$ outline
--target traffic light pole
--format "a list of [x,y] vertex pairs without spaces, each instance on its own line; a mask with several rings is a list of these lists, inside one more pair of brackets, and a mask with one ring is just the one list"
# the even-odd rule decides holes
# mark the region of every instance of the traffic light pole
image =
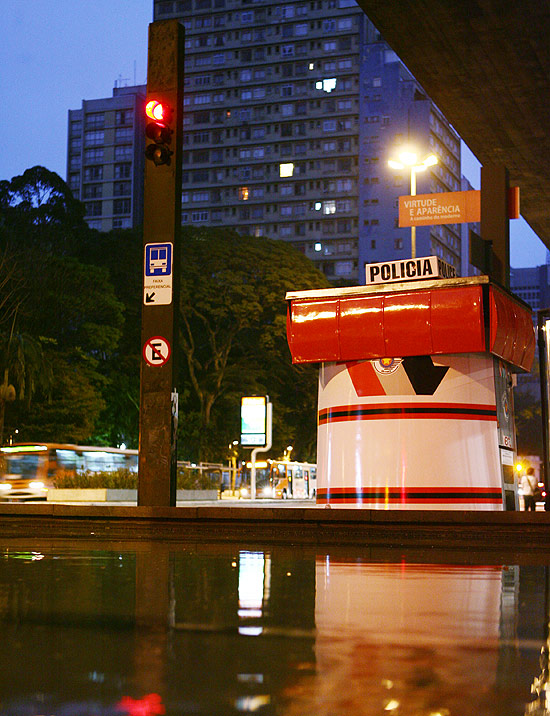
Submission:
[[176,445],[177,415],[176,368],[177,314],[179,303],[181,201],[184,28],[177,20],[155,21],[149,25],[149,43],[147,97],[147,114],[152,120],[147,127],[144,200],[143,261],[143,291],[141,337],[142,348],[140,401],[138,506],[174,506],[176,502]]

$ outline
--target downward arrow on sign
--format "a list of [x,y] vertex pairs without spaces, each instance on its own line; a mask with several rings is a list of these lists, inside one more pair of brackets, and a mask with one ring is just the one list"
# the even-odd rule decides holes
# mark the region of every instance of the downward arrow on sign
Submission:
[[417,395],[433,395],[441,383],[449,368],[448,366],[434,366],[431,356],[413,356],[404,358],[402,365]]
[[150,303],[154,302],[153,298],[154,298],[156,292],[154,292],[150,294],[146,292],[145,303]]

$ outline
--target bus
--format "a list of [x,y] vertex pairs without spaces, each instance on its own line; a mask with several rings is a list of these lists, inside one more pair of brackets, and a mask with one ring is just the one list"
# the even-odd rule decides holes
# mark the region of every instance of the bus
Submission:
[[138,451],[135,450],[56,443],[25,443],[0,447],[0,500],[25,501],[46,499],[48,489],[53,488],[56,476],[69,472],[113,472],[119,469],[126,469],[137,474],[138,468]]
[[[272,499],[307,499],[316,497],[316,476],[317,468],[316,464],[297,462],[291,462],[283,460],[256,461],[256,497]],[[247,462],[237,471],[234,496],[250,498],[251,463]]]
[[298,462],[282,461],[274,461],[271,463],[270,478],[273,493],[273,497],[281,499],[288,499],[290,498],[301,499],[316,498],[316,478],[317,466],[314,464]]

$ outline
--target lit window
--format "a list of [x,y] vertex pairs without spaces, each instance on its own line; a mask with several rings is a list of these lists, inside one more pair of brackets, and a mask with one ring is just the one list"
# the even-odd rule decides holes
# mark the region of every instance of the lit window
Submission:
[[239,199],[245,201],[249,200],[249,188],[246,186],[241,186],[243,187],[239,187]]
[[280,177],[284,178],[285,177],[289,177],[293,176],[294,170],[294,163],[282,163],[279,167]]
[[314,249],[317,253],[318,252],[322,251],[322,245],[320,242],[317,242],[316,244],[315,242]]
[[323,214],[327,215],[336,213],[336,201],[334,200],[328,200],[323,202]]
[[328,78],[316,82],[316,89],[325,91],[325,92],[329,93],[336,88],[337,78]]

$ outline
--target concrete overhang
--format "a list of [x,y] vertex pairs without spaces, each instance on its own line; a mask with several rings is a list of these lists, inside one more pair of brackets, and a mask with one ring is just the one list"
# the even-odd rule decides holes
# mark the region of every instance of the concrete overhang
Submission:
[[511,184],[520,185],[522,215],[549,249],[550,242],[550,3],[539,0],[415,0],[358,0],[359,5],[455,128],[482,164],[502,163],[509,169]]

